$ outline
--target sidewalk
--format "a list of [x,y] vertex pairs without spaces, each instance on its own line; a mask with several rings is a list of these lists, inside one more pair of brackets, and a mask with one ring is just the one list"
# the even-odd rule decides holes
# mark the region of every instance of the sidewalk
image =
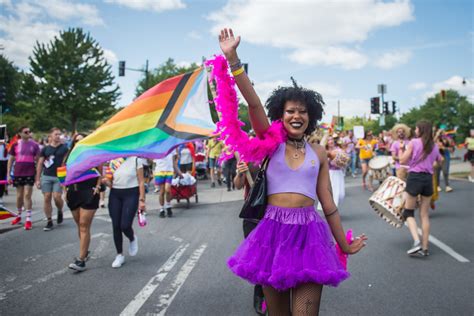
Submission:
[[[197,191],[199,205],[211,204],[242,200],[243,198],[243,190],[235,190],[228,192],[225,183],[222,186],[216,185],[215,189],[210,187],[210,180],[199,180]],[[32,220],[34,228],[42,228],[46,224],[43,209],[43,196],[40,190],[34,188],[33,195],[33,201]],[[9,194],[3,197],[5,207],[16,212],[16,191],[14,187],[9,186]],[[147,208],[148,212],[157,212],[159,207],[158,204],[158,193],[149,192],[147,195]],[[6,220],[0,220],[0,234],[13,229],[22,228],[22,225],[10,226],[11,219]],[[173,208],[186,208],[186,201],[177,202],[175,199],[171,201]],[[107,208],[99,208],[96,213],[96,216],[108,216],[108,209]],[[72,218],[71,213],[65,204],[64,211],[64,219]],[[190,210],[196,204],[194,195],[190,200]],[[56,208],[53,202],[53,219],[55,222],[56,216]],[[23,215],[23,221],[26,219]],[[107,202],[107,193],[106,200],[106,206]]]

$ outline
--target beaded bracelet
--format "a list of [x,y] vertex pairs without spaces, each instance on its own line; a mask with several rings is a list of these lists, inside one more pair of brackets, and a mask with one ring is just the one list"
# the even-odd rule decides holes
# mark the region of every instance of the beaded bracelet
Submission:
[[242,63],[241,63],[240,59],[236,59],[238,60],[233,64],[230,64],[230,68],[232,72],[237,70],[241,68],[242,67]]

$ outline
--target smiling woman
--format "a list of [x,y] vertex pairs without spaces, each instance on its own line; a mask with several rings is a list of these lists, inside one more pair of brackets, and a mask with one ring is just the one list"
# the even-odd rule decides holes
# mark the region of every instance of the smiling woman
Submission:
[[[293,87],[281,87],[275,90],[265,104],[271,121],[281,121],[288,136],[287,140],[279,144],[271,156],[266,169],[267,193],[268,203],[264,217],[253,231],[244,241],[228,261],[228,265],[233,273],[250,282],[264,286],[264,294],[270,315],[318,315],[323,284],[335,286],[350,276],[337,257],[336,248],[332,240],[331,231],[342,251],[348,254],[355,254],[365,245],[366,238],[363,234],[350,244],[346,240],[337,209],[334,203],[330,187],[328,159],[325,149],[318,145],[309,145],[303,136],[311,134],[322,114],[322,96],[316,92],[298,86],[293,79]],[[263,106],[243,68],[236,51],[241,37],[234,37],[232,30],[223,29],[219,37],[220,46],[230,65],[236,84],[249,106],[249,116],[252,127],[259,138],[264,138],[271,127]],[[313,208],[317,198],[320,201],[327,221],[323,220]],[[290,311],[290,298],[293,302],[293,312]]]

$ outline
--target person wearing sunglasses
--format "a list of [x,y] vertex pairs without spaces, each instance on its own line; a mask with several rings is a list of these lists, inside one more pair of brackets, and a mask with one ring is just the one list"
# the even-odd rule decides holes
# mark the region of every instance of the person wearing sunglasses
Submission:
[[[12,225],[21,224],[21,214],[24,208],[27,213],[24,229],[29,231],[32,227],[31,217],[32,205],[32,193],[35,180],[35,172],[36,174],[35,164],[39,156],[40,150],[39,146],[35,141],[31,139],[31,131],[29,127],[24,126],[19,129],[19,138],[17,142],[13,144],[9,152],[10,156],[7,168],[7,173],[9,176],[9,182],[16,188],[18,216],[12,221]],[[13,167],[13,178],[12,180],[11,171]]]

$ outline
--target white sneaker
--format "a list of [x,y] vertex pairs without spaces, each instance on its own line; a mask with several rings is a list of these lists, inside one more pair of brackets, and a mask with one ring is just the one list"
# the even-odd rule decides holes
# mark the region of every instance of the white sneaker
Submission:
[[115,268],[120,268],[125,262],[125,258],[122,254],[118,254],[112,264],[112,267]]
[[138,240],[136,235],[134,235],[134,239],[129,245],[129,249],[128,251],[130,256],[135,256],[137,254],[138,250]]

